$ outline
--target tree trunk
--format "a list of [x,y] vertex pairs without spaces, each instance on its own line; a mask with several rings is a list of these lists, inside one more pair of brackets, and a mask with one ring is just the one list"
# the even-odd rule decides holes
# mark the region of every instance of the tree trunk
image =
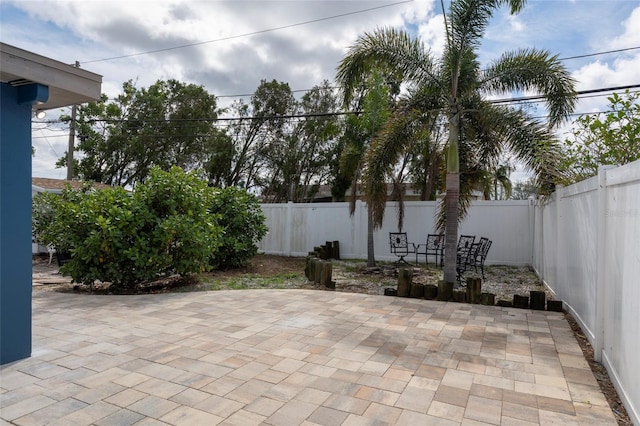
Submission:
[[449,137],[446,155],[446,166],[447,170],[446,181],[445,210],[446,215],[445,230],[445,247],[444,270],[443,281],[457,288],[456,270],[458,228],[458,218],[460,179],[459,153],[458,144],[460,136],[460,116],[459,107],[456,99],[459,69],[454,74],[452,92],[450,102],[449,129]]
[[376,264],[375,260],[374,247],[374,237],[373,214],[372,210],[368,204],[367,207],[367,267],[374,267]]
[[446,214],[445,237],[444,275],[443,280],[447,283],[453,283],[457,288],[456,273],[457,241],[458,237],[458,210],[459,188],[460,183],[459,178],[459,173],[447,173],[446,180],[446,185],[445,208]]

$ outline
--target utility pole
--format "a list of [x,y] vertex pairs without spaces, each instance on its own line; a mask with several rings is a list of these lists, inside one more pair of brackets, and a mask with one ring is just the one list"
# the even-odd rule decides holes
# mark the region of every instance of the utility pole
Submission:
[[[72,107],[71,116],[69,138],[67,156],[67,180],[72,180],[74,177],[74,159],[73,161],[74,153],[75,132],[76,116],[76,107],[75,103]],[[81,67],[79,61],[75,61],[75,67],[77,68]]]

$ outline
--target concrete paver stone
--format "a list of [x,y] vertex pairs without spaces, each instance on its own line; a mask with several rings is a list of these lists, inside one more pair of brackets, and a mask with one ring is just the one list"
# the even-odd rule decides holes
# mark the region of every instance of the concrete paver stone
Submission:
[[617,425],[613,415],[566,321],[560,313],[313,290],[251,290],[126,296],[98,296],[35,291],[33,299],[33,356],[0,367],[0,424],[113,425],[345,425],[547,425]]

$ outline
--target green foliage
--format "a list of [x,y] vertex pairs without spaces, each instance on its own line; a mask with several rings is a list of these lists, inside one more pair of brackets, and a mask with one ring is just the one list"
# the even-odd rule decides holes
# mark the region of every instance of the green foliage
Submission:
[[[174,80],[164,81],[160,80],[147,88],[137,88],[131,80],[123,84],[123,93],[111,101],[104,94],[100,101],[79,106],[76,126],[79,142],[76,149],[84,154],[75,168],[80,177],[109,184],[126,186],[145,181],[154,165],[168,171],[175,164],[186,170],[194,170],[204,167],[203,163],[211,149],[215,149],[226,141],[217,141],[225,136],[214,125],[218,112],[216,97],[208,93],[202,86],[187,84]],[[66,166],[66,154],[58,161],[57,166]],[[67,115],[63,120],[72,119]]]
[[530,178],[525,181],[518,182],[513,186],[512,199],[519,200],[526,200],[531,197],[536,198],[539,192],[539,189],[534,179]]
[[209,259],[220,243],[222,230],[208,210],[214,191],[192,174],[186,174],[177,166],[166,172],[154,167],[147,182],[137,185],[132,194],[119,187],[96,191],[74,191],[67,187],[60,198],[54,195],[46,195],[34,203],[35,231],[44,236],[42,241],[53,243],[59,251],[71,251],[72,260],[61,268],[61,272],[71,276],[73,281],[89,285],[96,280],[110,282],[116,286],[126,288],[172,274],[187,275],[204,271],[209,268]]
[[211,265],[216,268],[229,268],[242,266],[257,253],[257,244],[266,234],[268,230],[264,223],[265,218],[257,198],[244,190],[234,187],[216,190],[209,207],[210,212],[218,216],[218,223],[222,228],[224,232],[221,238],[221,245],[211,258]]
[[583,114],[573,124],[572,136],[565,140],[565,165],[569,172],[569,182],[576,182],[597,174],[600,165],[614,165],[619,166],[640,159],[640,111],[640,92],[631,93],[628,89],[622,97],[616,93],[607,99],[610,103],[603,119],[601,114]]
[[66,204],[79,202],[87,193],[93,191],[93,184],[87,181],[80,190],[73,190],[70,185],[66,184],[62,194],[55,194],[47,192],[43,192],[34,196],[32,202],[32,232],[37,242],[42,245],[52,245],[56,247],[58,251],[68,251],[70,248],[63,238],[64,233],[72,224],[65,223],[58,218],[65,212]]

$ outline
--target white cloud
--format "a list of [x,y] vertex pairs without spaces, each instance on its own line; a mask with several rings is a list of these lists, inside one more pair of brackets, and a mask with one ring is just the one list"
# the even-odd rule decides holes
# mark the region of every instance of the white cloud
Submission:
[[430,17],[425,23],[419,25],[419,35],[427,48],[430,49],[433,55],[438,58],[442,55],[445,46],[446,38],[444,22],[444,16],[441,14]]
[[[160,79],[172,78],[202,85],[216,96],[252,93],[262,79],[285,81],[295,90],[310,88],[326,79],[333,81],[336,67],[349,46],[363,33],[387,26],[404,27],[417,34],[436,57],[441,54],[445,39],[443,18],[440,3],[433,0],[420,0],[308,24],[158,53],[90,63],[94,60],[231,37],[391,4],[393,0],[309,1],[305,0],[287,1],[87,0],[31,1],[0,2],[2,41],[68,63],[80,60],[83,68],[104,75],[102,90],[111,97],[120,93],[122,82],[132,79],[142,88]],[[630,2],[595,0],[587,2],[529,2],[520,15],[512,16],[503,7],[491,22],[480,52],[481,60],[496,58],[505,51],[523,47],[539,47],[566,56],[636,46],[640,40],[640,8]],[[593,60],[567,61],[579,83],[579,90],[640,82],[640,55],[630,51]],[[39,138],[33,171],[43,170],[45,161],[39,159],[54,148],[61,156],[67,146],[64,137],[50,137],[49,143]],[[602,98],[580,100],[579,112],[586,108],[602,108]],[[55,155],[51,154],[50,169],[54,170]],[[234,98],[220,98],[220,104],[230,102]]]
[[631,14],[622,24],[625,30],[624,33],[619,36],[614,38],[610,44],[611,48],[615,49],[620,48],[626,48],[639,45],[640,39],[640,5]]

